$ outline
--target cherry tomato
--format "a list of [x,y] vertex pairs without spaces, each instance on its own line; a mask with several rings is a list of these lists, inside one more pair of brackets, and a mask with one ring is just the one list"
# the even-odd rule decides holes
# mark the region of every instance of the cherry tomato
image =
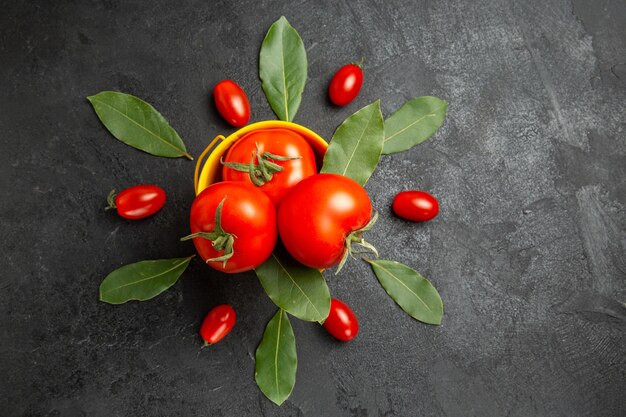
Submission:
[[209,312],[204,320],[200,329],[200,334],[206,344],[212,345],[223,339],[231,331],[235,324],[236,320],[236,315],[232,306],[228,305],[218,305]]
[[240,127],[246,124],[250,118],[250,106],[247,96],[242,88],[237,84],[231,80],[224,80],[215,85],[213,92],[215,103],[220,114],[227,122],[236,127]]
[[351,244],[355,242],[371,249],[371,246],[360,237],[364,227],[370,223],[372,208],[370,200],[365,190],[355,180],[336,174],[317,174],[302,180],[284,197],[278,211],[278,223],[280,237],[289,253],[302,264],[314,268],[329,268],[343,261],[351,249]]
[[343,106],[349,103],[356,98],[361,88],[363,81],[363,73],[360,66],[353,64],[348,64],[339,69],[335,74],[332,79],[329,86],[329,98],[336,106]]
[[415,191],[406,191],[398,193],[395,197],[392,206],[393,210],[399,217],[416,222],[428,221],[436,217],[439,212],[439,206],[437,201],[434,196],[426,192],[414,190]]
[[109,205],[106,209],[116,209],[117,213],[122,217],[133,220],[140,219],[151,216],[160,210],[164,205],[166,200],[166,196],[163,189],[154,185],[138,185],[126,189],[116,195],[114,189],[107,198]]
[[193,239],[194,244],[200,256],[210,266],[225,273],[237,273],[250,270],[258,266],[266,260],[273,250],[277,239],[276,211],[270,199],[256,187],[247,183],[230,181],[217,183],[209,186],[198,195],[192,204],[190,220],[192,234],[181,240]]
[[230,147],[223,161],[222,179],[228,181],[242,181],[256,185],[267,195],[277,207],[283,197],[292,187],[303,179],[316,173],[316,167],[315,156],[311,147],[301,135],[291,130],[278,128],[274,129],[262,129],[249,133]]
[[349,341],[355,338],[358,333],[358,322],[355,315],[348,305],[337,299],[333,298],[331,300],[331,305],[329,314],[323,325],[332,336],[341,341]]

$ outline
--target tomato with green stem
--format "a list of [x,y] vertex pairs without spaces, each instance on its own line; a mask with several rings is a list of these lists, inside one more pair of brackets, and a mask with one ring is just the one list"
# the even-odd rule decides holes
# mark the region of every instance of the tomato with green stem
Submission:
[[247,134],[231,146],[222,161],[222,179],[226,181],[241,181],[256,185],[262,191],[269,196],[273,203],[277,206],[288,191],[300,181],[316,173],[316,164],[315,155],[311,147],[303,136],[289,129],[277,128],[257,130]]
[[292,256],[301,263],[309,267],[323,269],[338,265],[337,273],[341,270],[349,255],[365,252],[356,248],[352,245],[358,245],[377,254],[376,249],[362,238],[362,234],[372,228],[377,218],[377,212],[372,216],[372,207],[369,197],[363,187],[350,178],[336,174],[317,174],[301,181],[284,197],[278,211],[278,224],[280,237],[285,247]]
[[277,233],[276,211],[270,199],[253,185],[240,182],[226,181],[210,185],[197,196],[192,205],[190,218],[191,234],[180,240],[192,240],[199,254],[208,265],[220,271],[228,273],[237,273],[252,270],[264,262],[270,255],[276,243]]
[[117,194],[112,189],[107,198],[108,205],[105,210],[115,209],[120,216],[128,219],[135,220],[148,217],[159,211],[164,205],[166,201],[166,195],[163,189],[155,185],[138,185],[126,189]]

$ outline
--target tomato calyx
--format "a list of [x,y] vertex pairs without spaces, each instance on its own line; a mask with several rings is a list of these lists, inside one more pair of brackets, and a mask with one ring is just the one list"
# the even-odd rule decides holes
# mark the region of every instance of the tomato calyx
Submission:
[[351,64],[360,68],[361,69],[362,69],[365,62],[365,56],[362,56],[359,61],[355,62],[352,62]]
[[215,215],[215,229],[211,232],[199,232],[191,234],[180,239],[182,241],[184,241],[199,237],[210,240],[213,248],[217,251],[224,251],[223,255],[218,257],[206,259],[205,262],[223,261],[223,265],[225,268],[227,262],[234,254],[233,246],[236,236],[223,230],[221,226],[221,214],[223,205],[226,199],[226,195],[218,205]]
[[117,195],[116,190],[112,189],[108,195],[107,198],[108,207],[105,207],[105,211],[106,211],[117,208],[115,202]]
[[[219,161],[225,166],[238,171],[248,173],[252,183],[257,186],[261,186],[272,180],[274,174],[283,170],[283,167],[271,161],[287,161],[301,159],[301,156],[293,157],[288,157],[271,153],[266,151],[262,153],[259,150],[258,144],[256,144],[256,152],[252,151],[252,157],[249,163],[226,162],[222,159]],[[255,158],[257,162],[255,165]]]
[[[335,273],[338,274],[345,264],[349,255],[354,259],[354,254],[359,254],[372,252],[377,258],[379,255],[377,249],[371,244],[363,239],[362,234],[372,229],[378,218],[378,213],[376,210],[373,216],[369,222],[363,227],[348,234],[345,239],[345,247],[346,249]],[[352,244],[356,244],[366,249],[354,249]]]

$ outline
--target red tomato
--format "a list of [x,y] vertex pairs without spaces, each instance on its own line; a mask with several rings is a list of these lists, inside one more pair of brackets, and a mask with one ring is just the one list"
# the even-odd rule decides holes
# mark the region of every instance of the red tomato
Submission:
[[273,251],[277,238],[276,211],[269,198],[254,186],[241,182],[221,182],[209,186],[198,195],[192,204],[190,220],[192,234],[182,239],[187,240],[192,238],[198,253],[209,266],[226,273],[238,273],[253,269],[265,261]]
[[328,268],[338,264],[347,256],[351,244],[355,242],[372,249],[360,236],[363,228],[370,223],[372,208],[370,200],[365,190],[355,180],[336,174],[319,174],[307,178],[298,183],[283,199],[278,211],[278,223],[280,237],[289,253],[302,264],[314,268]]
[[329,86],[329,96],[331,101],[338,106],[343,106],[349,103],[356,98],[361,88],[363,81],[363,72],[359,65],[352,64],[348,64],[339,69],[335,74],[332,79]]
[[126,189],[116,195],[114,190],[109,194],[108,199],[109,206],[106,209],[116,209],[118,214],[122,217],[133,220],[140,219],[153,215],[161,209],[164,205],[166,200],[166,196],[163,189],[154,185],[138,185]]
[[235,312],[232,306],[228,305],[218,305],[209,312],[204,320],[200,330],[200,334],[206,344],[211,345],[216,343],[224,338],[231,331],[235,324],[236,318]]
[[333,298],[331,300],[331,305],[329,314],[323,325],[332,336],[341,341],[349,341],[355,338],[358,333],[358,322],[355,315],[348,305],[337,299]]
[[250,118],[250,106],[247,96],[242,88],[237,84],[230,80],[224,80],[215,85],[213,92],[215,103],[220,114],[227,122],[236,127],[240,127],[246,124]]
[[[315,156],[311,147],[302,135],[290,130],[278,128],[274,129],[262,129],[247,134],[230,147],[223,161],[222,179],[226,181],[241,181],[257,185],[271,200],[277,207],[284,196],[292,187],[303,179],[316,173],[316,167]],[[252,173],[250,165],[251,158],[253,162]]]
[[394,212],[400,217],[416,222],[428,221],[436,217],[439,212],[439,206],[437,201],[434,196],[426,192],[414,190],[416,191],[406,191],[398,193],[394,199],[392,207]]

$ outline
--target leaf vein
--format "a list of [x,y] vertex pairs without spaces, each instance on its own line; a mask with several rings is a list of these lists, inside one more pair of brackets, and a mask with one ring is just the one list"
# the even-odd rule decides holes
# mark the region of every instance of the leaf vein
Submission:
[[[144,126],[138,123],[129,116],[111,105],[105,102],[100,100],[94,99],[94,101],[106,106],[121,115],[153,136],[167,145],[175,149],[180,152],[184,155],[188,155],[188,153],[182,149],[169,142],[152,131]],[[142,114],[145,122],[145,117],[142,112]]]
[[375,265],[380,268],[386,272],[392,277],[398,281],[401,284],[411,293],[432,313],[433,313],[432,309],[424,302],[422,298],[418,295],[409,287],[405,284],[389,270],[378,264]]
[[281,308],[280,313],[278,327],[278,331],[276,345],[274,363],[275,379],[276,389],[279,394],[280,394],[279,384],[278,377],[278,356],[279,344],[281,332],[282,321],[283,315],[284,314],[282,309]]
[[285,117],[286,121],[289,121],[288,97],[286,81],[286,68],[284,54],[284,29],[281,33],[281,46],[280,50],[281,54],[281,64],[282,66],[281,71],[283,82],[283,94],[285,110]]
[[414,122],[408,125],[404,128],[395,133],[387,138],[385,138],[385,142],[387,142],[391,140],[396,136],[402,133],[416,124],[422,121],[424,118],[429,117],[433,117],[437,115],[436,112],[441,109],[447,105],[447,103],[444,103],[444,104],[437,108],[433,110],[429,113],[424,115],[420,118],[418,119]]
[[158,274],[139,280],[135,281],[104,291],[102,291],[102,295],[110,292],[115,291],[128,286],[138,284],[138,283],[157,278],[158,277],[174,270],[191,258],[185,258],[187,259],[181,261],[175,265],[171,268]]
[[365,134],[371,122],[374,118],[374,114],[372,113],[365,127],[361,133],[357,142],[354,147],[353,151],[350,157],[347,162],[342,174],[343,175],[345,176],[346,172],[347,172],[348,168],[352,162],[357,149],[358,149],[359,145]]
[[313,308],[317,313],[319,317],[322,317],[322,315],[315,305],[312,301],[304,291],[297,283],[293,278],[286,268],[285,268],[277,257],[273,254],[272,255],[278,264],[283,270],[288,277],[290,278],[293,283],[304,296],[307,300],[308,302]]

